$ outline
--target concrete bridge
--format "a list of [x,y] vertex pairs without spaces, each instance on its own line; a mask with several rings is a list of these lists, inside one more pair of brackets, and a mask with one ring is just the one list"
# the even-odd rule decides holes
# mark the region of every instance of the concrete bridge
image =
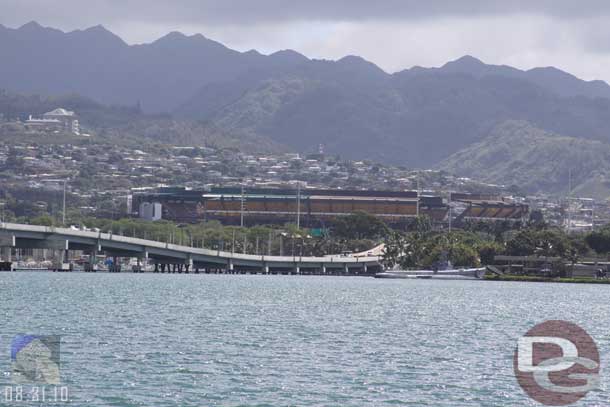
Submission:
[[66,260],[70,250],[79,250],[90,255],[101,254],[115,258],[136,258],[139,262],[154,264],[155,272],[201,272],[249,273],[340,274],[372,274],[381,270],[380,257],[376,256],[353,257],[349,256],[331,255],[322,257],[253,255],[190,247],[105,233],[62,228],[6,223],[0,223],[0,244],[5,262],[10,260],[11,248],[49,249],[60,251]]

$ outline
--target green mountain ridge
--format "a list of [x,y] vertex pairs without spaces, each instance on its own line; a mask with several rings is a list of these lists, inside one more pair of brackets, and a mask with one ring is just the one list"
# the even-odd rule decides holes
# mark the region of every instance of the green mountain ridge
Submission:
[[610,144],[599,141],[562,136],[540,129],[525,121],[507,121],[496,126],[486,138],[470,145],[455,153],[439,164],[437,168],[459,175],[487,182],[508,186],[515,186],[529,193],[543,192],[561,195],[568,194],[571,179],[574,195],[605,199],[610,197]]
[[[0,27],[0,87],[27,94],[57,95],[74,93],[108,105],[139,105],[145,113],[171,114],[174,120],[199,125],[192,130],[173,131],[168,118],[157,118],[162,130],[157,132],[160,138],[178,137],[176,142],[203,142],[209,131],[220,134],[219,141],[229,138],[235,146],[245,142],[265,148],[281,146],[301,152],[317,151],[319,144],[324,144],[326,152],[350,159],[367,159],[410,167],[429,168],[469,145],[482,139],[499,123],[509,120],[525,120],[546,131],[579,138],[610,142],[610,86],[602,81],[585,81],[552,67],[525,70],[485,63],[471,56],[463,57],[437,68],[416,67],[391,74],[358,56],[349,56],[336,60],[314,60],[290,50],[264,55],[254,51],[238,52],[199,34],[188,36],[175,31],[149,44],[129,45],[101,26],[66,32],[31,23],[19,28]],[[156,126],[141,131],[154,134]]]
[[[585,81],[551,66],[526,70],[485,63],[468,55],[437,68],[415,67],[391,74],[358,56],[348,56],[338,60],[314,60],[288,49],[265,56],[255,51],[238,52],[199,34],[188,36],[175,31],[149,44],[129,45],[101,26],[66,32],[31,23],[16,29],[0,26],[0,52],[4,57],[0,69],[0,87],[25,94],[39,93],[48,95],[79,94],[83,99],[61,98],[53,102],[78,112],[85,126],[90,126],[101,136],[112,138],[139,137],[152,142],[218,146],[258,152],[286,150],[312,152],[322,143],[326,152],[348,159],[362,159],[414,168],[445,167],[492,182],[516,184],[530,191],[560,192],[567,190],[568,178],[565,162],[572,162],[575,184],[583,193],[606,196],[607,163],[605,152],[610,141],[610,86],[602,81]],[[28,101],[20,113],[41,113]],[[139,106],[135,108],[102,107],[97,104]],[[478,158],[467,165],[468,154]],[[526,149],[528,143],[535,147],[533,152]]]
[[[250,135],[256,134],[301,151],[315,150],[319,144],[324,144],[326,151],[354,159],[368,158],[377,161],[424,168],[433,166],[465,147],[487,136],[497,124],[509,120],[525,120],[540,128],[551,132],[580,138],[610,142],[610,99],[561,96],[521,78],[498,75],[478,76],[455,72],[443,73],[435,70],[416,73],[410,72],[387,76],[380,72],[372,72],[365,62],[351,61],[342,65],[323,63],[303,66],[298,71],[244,84],[237,93],[234,82],[227,84],[226,93],[220,85],[210,94],[204,92],[190,102],[188,111],[236,134]],[[209,102],[212,98],[223,102],[218,107]],[[197,113],[195,106],[206,107]]]
[[31,114],[35,117],[59,107],[75,111],[85,132],[91,132],[96,137],[104,139],[108,142],[120,144],[129,143],[136,145],[143,143],[153,143],[189,146],[208,146],[258,152],[271,152],[286,151],[287,147],[255,134],[237,136],[210,123],[194,120],[175,118],[167,114],[147,114],[142,112],[138,106],[106,106],[88,98],[77,95],[68,95],[53,97],[45,97],[38,95],[23,95],[0,89],[0,117],[8,122],[3,124],[0,119],[0,135],[6,142],[15,137],[23,137],[26,129],[15,124],[19,121],[25,121]]

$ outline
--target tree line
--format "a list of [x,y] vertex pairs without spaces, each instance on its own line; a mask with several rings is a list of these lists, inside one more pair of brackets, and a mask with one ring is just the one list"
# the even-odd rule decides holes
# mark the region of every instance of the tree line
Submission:
[[[430,218],[423,216],[416,217],[402,230],[395,230],[373,215],[363,212],[335,218],[329,222],[326,229],[297,228],[295,224],[275,225],[261,225],[250,227],[228,226],[216,221],[194,224],[178,224],[165,220],[154,222],[133,218],[126,218],[115,220],[90,217],[71,218],[70,222],[91,230],[176,244],[242,253],[273,255],[318,256],[348,252],[365,252],[382,243],[386,245],[382,263],[387,267],[398,266],[405,269],[436,267],[440,262],[449,261],[456,267],[474,267],[493,264],[497,255],[557,257],[573,263],[585,257],[606,256],[610,253],[610,224],[593,232],[568,234],[565,230],[552,226],[535,217],[526,223],[469,221],[461,224],[460,229],[446,230],[435,228]],[[59,226],[56,218],[46,215],[28,219],[30,223],[49,226]]]
[[391,231],[385,241],[386,247],[383,261],[387,267],[398,266],[405,269],[422,268],[433,268],[444,260],[449,260],[456,267],[475,267],[494,264],[494,258],[498,255],[556,257],[568,262],[574,263],[585,257],[607,257],[610,252],[610,224],[589,233],[568,233],[562,228],[551,226],[542,221],[529,221],[524,224],[503,222],[468,222],[459,230],[434,230],[428,219],[420,218],[415,221],[410,231]]

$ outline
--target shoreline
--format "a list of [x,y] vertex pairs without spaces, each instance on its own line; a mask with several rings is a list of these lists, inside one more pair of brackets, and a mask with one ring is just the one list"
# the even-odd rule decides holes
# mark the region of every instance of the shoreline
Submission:
[[496,281],[519,282],[553,283],[560,283],[567,284],[565,283],[580,284],[610,284],[610,279],[582,278],[556,278],[533,276],[509,275],[500,276],[496,275],[486,275],[482,280],[489,281]]

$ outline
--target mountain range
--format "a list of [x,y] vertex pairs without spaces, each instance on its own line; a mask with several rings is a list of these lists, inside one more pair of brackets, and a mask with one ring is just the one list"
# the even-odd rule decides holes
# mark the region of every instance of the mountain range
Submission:
[[561,136],[535,127],[525,121],[507,121],[496,126],[487,137],[457,152],[439,164],[438,168],[453,173],[458,173],[482,181],[501,184],[515,190],[526,191],[551,191],[565,195],[569,193],[570,184],[574,187],[572,193],[576,195],[604,199],[610,196],[610,144],[598,141]]
[[[537,138],[543,131],[545,140],[561,137],[586,141],[581,143],[558,143],[566,148],[589,148],[593,145],[610,143],[610,86],[602,81],[585,81],[553,67],[521,70],[507,66],[489,65],[469,55],[436,68],[415,67],[391,74],[358,56],[348,56],[336,61],[311,59],[289,49],[266,56],[255,51],[238,52],[199,34],[191,36],[173,32],[149,44],[130,45],[101,26],[69,32],[43,27],[33,22],[16,29],[0,26],[0,87],[19,93],[52,95],[79,94],[104,104],[139,106],[147,113],[168,113],[178,119],[199,121],[237,139],[268,140],[269,144],[299,151],[313,151],[322,143],[327,152],[339,154],[347,158],[363,158],[415,167],[452,169],[459,174],[471,174],[470,168],[480,168],[480,160],[499,167],[490,168],[489,174],[498,174],[507,156],[496,152],[502,160],[465,153],[470,148],[485,147],[493,158],[494,150],[490,146],[501,138],[510,148],[510,128],[516,123],[525,123],[517,133],[530,132]],[[543,175],[547,164],[528,154],[529,165],[544,167],[537,173]],[[541,188],[557,188],[568,181],[562,175],[556,184]],[[457,159],[472,163],[471,167],[457,164]]]

